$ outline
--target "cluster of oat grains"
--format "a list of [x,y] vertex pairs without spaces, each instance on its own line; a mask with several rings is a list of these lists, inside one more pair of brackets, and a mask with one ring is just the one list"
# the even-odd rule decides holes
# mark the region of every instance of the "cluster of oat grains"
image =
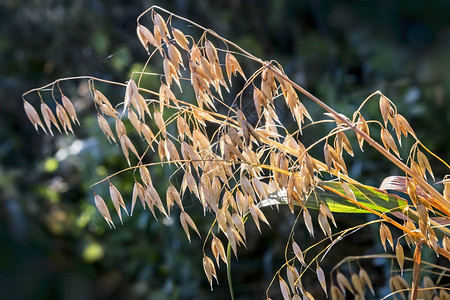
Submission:
[[[170,216],[175,206],[179,208],[179,220],[189,240],[192,232],[204,238],[209,250],[204,247],[203,267],[212,289],[214,277],[217,281],[216,265],[229,263],[223,242],[227,242],[234,254],[238,256],[238,247],[246,244],[246,220],[249,215],[260,232],[262,223],[270,225],[262,210],[268,198],[285,190],[285,202],[292,212],[301,216],[310,235],[318,239],[309,209],[318,209],[317,223],[330,247],[345,236],[346,230],[336,232],[337,225],[333,212],[339,211],[320,194],[324,191],[336,195],[345,205],[377,215],[380,222],[380,241],[386,251],[386,239],[395,253],[395,258],[402,273],[404,269],[404,251],[400,241],[412,248],[426,244],[438,254],[449,258],[449,230],[430,217],[429,213],[450,217],[450,180],[442,180],[445,187],[442,195],[426,182],[428,173],[434,180],[434,175],[425,152],[432,153],[421,144],[408,122],[397,110],[392,101],[379,92],[372,94],[354,114],[352,120],[337,113],[289,79],[278,63],[262,61],[229,41],[193,22],[153,6],[138,18],[137,35],[149,56],[146,66],[153,60],[162,59],[162,72],[156,75],[161,81],[159,91],[153,91],[141,86],[141,78],[150,75],[143,70],[124,83],[116,83],[92,77],[87,77],[100,128],[109,142],[119,145],[130,168],[115,173],[92,186],[107,182],[113,207],[122,224],[122,209],[128,214],[127,203],[112,182],[114,176],[126,171],[132,171],[135,179],[131,200],[130,215],[134,211],[137,200],[157,218],[157,212],[166,217]],[[344,299],[347,291],[363,300],[366,286],[374,294],[371,280],[364,269],[352,274],[350,283],[342,273],[337,272],[337,286],[331,280],[329,289],[318,257],[307,256],[309,248],[302,251],[297,242],[291,239],[290,256],[277,274],[283,299],[314,299],[300,281],[305,272],[314,272],[325,294],[333,299]],[[390,215],[392,207],[385,208],[381,202],[375,202],[359,190],[360,184],[349,176],[345,159],[356,155],[348,135],[354,132],[359,146],[363,151],[364,142],[368,143],[402,170],[406,176],[388,178],[380,189],[399,191],[411,199],[410,205],[393,209],[403,215],[403,219],[396,219]],[[51,84],[24,94],[24,106],[26,114],[35,128],[53,134],[52,127],[73,133],[73,125],[80,124],[72,103],[62,92],[59,86],[60,79]],[[335,125],[329,134],[310,145],[303,145],[300,140],[305,122],[315,124],[297,92],[305,96],[326,110],[327,122]],[[215,220],[208,233],[201,233],[183,205],[186,192],[191,193],[201,204],[205,213],[213,213]],[[182,177],[180,186],[170,183],[162,200],[152,181],[151,172],[152,166],[174,165]],[[123,86],[125,93],[119,104],[114,105],[95,85],[98,81]],[[361,112],[363,105],[378,95],[382,122],[365,119]],[[284,102],[297,126],[296,131],[289,133],[278,116],[276,102]],[[115,227],[106,200],[94,192],[95,205],[110,227]],[[190,24],[201,31],[200,39],[195,38],[172,26],[174,17]],[[416,140],[408,156],[407,164],[400,160],[401,137],[409,135]],[[242,109],[244,101],[251,101],[258,117],[257,123],[249,122]],[[37,90],[41,100],[40,114],[25,98],[27,94]],[[41,96],[41,91],[51,86],[55,114]],[[260,67],[246,75],[239,61],[255,61]],[[397,238],[396,247],[387,223],[398,228],[405,234]],[[323,160],[312,157],[310,150],[323,144]],[[339,186],[327,185],[322,179],[324,172],[331,175]],[[370,131],[379,130],[380,144],[371,137]],[[145,26],[139,22],[149,14],[152,26]],[[397,277],[391,277],[392,286],[404,288]],[[159,156],[159,161],[148,161],[149,151]],[[130,122],[134,132],[127,132],[124,122]],[[62,98],[56,99],[53,92],[57,86]],[[389,197],[386,192],[372,188],[379,195]],[[164,19],[156,10],[168,13],[168,19]],[[437,237],[435,230],[445,233],[442,239]],[[139,153],[137,144],[144,145],[145,151]],[[280,274],[285,267],[287,282]],[[192,95],[192,99],[186,99],[186,95]],[[218,42],[226,48],[217,47]]]

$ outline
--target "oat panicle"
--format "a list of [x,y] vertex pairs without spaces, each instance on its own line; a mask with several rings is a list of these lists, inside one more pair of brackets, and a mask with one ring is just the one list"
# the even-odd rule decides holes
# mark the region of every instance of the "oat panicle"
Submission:
[[[395,253],[378,255],[396,260],[401,273],[417,272],[420,260],[409,257],[405,245],[419,251],[424,244],[441,257],[450,258],[450,232],[446,222],[450,216],[450,181],[446,175],[434,173],[433,163],[446,163],[422,144],[406,119],[398,112],[394,101],[378,91],[369,96],[354,114],[352,119],[334,110],[291,80],[276,61],[264,61],[207,28],[154,5],[138,17],[136,30],[137,36],[149,58],[144,68],[123,82],[114,82],[89,76],[61,79],[23,94],[24,110],[33,127],[53,135],[52,125],[60,132],[74,134],[83,117],[78,115],[70,98],[62,93],[60,84],[68,80],[87,80],[99,126],[106,138],[121,150],[129,167],[115,173],[92,185],[92,190],[103,184],[109,184],[109,199],[93,192],[96,207],[109,226],[115,228],[116,216],[123,225],[122,209],[128,216],[127,203],[130,196],[132,216],[138,197],[144,209],[148,208],[156,219],[176,215],[189,241],[193,230],[204,241],[203,268],[212,290],[212,280],[218,278],[213,260],[205,252],[211,251],[218,269],[222,260],[230,268],[231,251],[238,257],[240,247],[246,247],[248,226],[255,226],[259,232],[270,230],[272,213],[266,208],[287,204],[292,214],[297,215],[296,224],[307,231],[318,244],[298,246],[292,232],[286,247],[286,263],[275,273],[266,295],[278,276],[279,290],[284,299],[315,299],[301,284],[302,277],[314,274],[323,290],[322,298],[330,295],[332,299],[343,299],[351,293],[358,299],[364,299],[366,288],[375,294],[369,274],[358,264],[359,272],[349,272],[347,276],[337,269],[343,264],[352,262],[353,258],[339,262],[331,272],[329,284],[321,265],[321,256],[325,256],[352,231],[360,228],[340,228],[339,213],[370,213],[378,219],[365,225],[379,222],[380,243],[386,252],[386,240]],[[351,177],[348,161],[358,156],[362,148],[374,150],[397,167],[402,176],[387,177],[380,188],[364,185]],[[188,192],[201,205],[204,215],[213,215],[214,221],[207,232],[191,218],[188,205],[184,204]],[[134,176],[132,195],[123,195],[110,181],[124,172],[132,172]],[[152,172],[156,166],[168,166],[173,173],[164,192],[152,179]],[[390,282],[392,292],[400,294],[411,288],[400,275],[391,275]],[[380,120],[369,120],[363,108],[370,101],[378,102]],[[313,127],[329,123],[331,130],[324,136],[303,138]],[[118,86],[124,90],[120,97],[107,98],[108,90],[95,88],[101,83]],[[287,110],[295,125],[293,130],[279,115],[280,107]],[[173,18],[192,27],[193,35],[184,34],[184,27],[173,28]],[[324,116],[311,114],[306,108],[314,104],[324,110]],[[153,76],[159,87],[152,91],[142,83]],[[148,73],[147,67],[156,61],[162,66],[158,74]],[[37,92],[41,101],[39,114],[30,96]],[[413,141],[408,153],[403,147],[402,138]],[[250,105],[257,120],[247,114],[244,107]],[[429,182],[442,177],[441,188]],[[52,94],[41,96],[51,86]],[[107,206],[114,207],[115,214],[111,215]],[[54,97],[56,88],[60,91],[60,98]],[[287,281],[280,274],[286,268]],[[407,266],[412,260],[414,264],[413,271]],[[159,160],[151,162],[152,152]],[[313,247],[320,255],[313,256]],[[427,281],[430,289],[435,288]]]

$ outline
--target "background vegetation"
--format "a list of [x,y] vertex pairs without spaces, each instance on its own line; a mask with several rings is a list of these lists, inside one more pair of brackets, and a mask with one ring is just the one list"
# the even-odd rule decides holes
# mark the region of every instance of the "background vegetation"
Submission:
[[[85,84],[68,86],[84,127],[76,129],[75,136],[50,137],[36,134],[26,118],[20,97],[23,92],[61,77],[87,74],[122,81],[147,57],[135,35],[135,19],[140,12],[155,3],[210,28],[264,59],[277,59],[285,68],[287,75],[343,114],[353,112],[367,95],[378,89],[392,99],[426,145],[445,160],[449,162],[450,86],[450,24],[448,20],[449,3],[444,1],[353,1],[349,2],[280,0],[274,1],[118,1],[114,0],[54,1],[1,0],[0,6],[0,183],[0,290],[4,299],[204,299],[229,297],[223,269],[219,275],[221,283],[211,294],[201,266],[201,240],[195,239],[189,244],[177,220],[155,221],[150,213],[139,210],[115,230],[110,230],[94,207],[89,185],[126,164],[118,148],[109,144],[99,130]],[[240,249],[239,262],[233,264],[233,278],[237,299],[263,299],[265,289],[282,260],[284,245],[294,220],[286,208],[279,212],[267,213],[273,229],[265,227],[261,237],[255,227],[249,229],[247,250]],[[389,164],[371,160],[370,153],[353,162],[350,172],[355,178],[376,186],[388,175],[394,175]],[[372,240],[375,234],[369,228],[334,249],[329,268],[339,258],[357,253],[379,253],[382,247]],[[389,262],[375,261],[363,266],[378,279],[374,282],[381,295],[386,287],[384,274],[390,270]],[[117,186],[131,191],[131,181],[124,175]],[[154,181],[163,181],[168,175],[161,169],[160,173],[153,173]],[[196,209],[201,228],[201,209],[193,204],[190,213],[194,218]],[[358,222],[363,216],[346,217],[347,225]],[[298,230],[296,239],[307,238],[307,234]],[[314,292],[313,285],[320,287],[313,278],[310,291]],[[435,169],[438,174],[446,171]]]

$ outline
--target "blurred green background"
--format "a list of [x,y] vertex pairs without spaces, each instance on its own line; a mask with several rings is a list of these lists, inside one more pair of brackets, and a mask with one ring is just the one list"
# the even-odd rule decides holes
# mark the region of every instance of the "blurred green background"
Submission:
[[[144,9],[157,4],[212,29],[265,60],[277,59],[290,77],[341,113],[350,115],[369,94],[379,89],[395,102],[400,112],[410,121],[418,136],[433,151],[449,162],[450,142],[450,54],[450,1],[363,1],[299,0],[137,1],[100,0],[59,1],[45,0],[0,0],[0,299],[229,299],[224,266],[219,272],[220,285],[210,292],[201,264],[201,242],[197,237],[189,244],[175,216],[173,220],[154,220],[150,213],[139,208],[115,230],[110,230],[95,208],[89,185],[127,165],[117,147],[109,145],[97,126],[94,109],[87,96],[86,82],[80,81],[64,84],[64,89],[78,109],[82,127],[75,130],[75,136],[48,136],[36,133],[23,112],[21,93],[65,76],[90,75],[124,82],[135,67],[145,61],[146,55],[135,35],[136,18]],[[251,223],[248,230],[248,249],[240,249],[239,262],[232,261],[236,299],[264,299],[265,289],[283,260],[284,246],[295,217],[284,208],[279,212],[266,211],[273,228],[264,227],[262,236]],[[342,257],[356,254],[379,253],[381,248],[374,235],[378,228],[368,228],[348,238],[345,245],[337,245],[323,267],[326,272]],[[351,166],[350,173],[364,183],[378,185],[387,174],[399,174],[387,163],[380,163],[374,154],[357,155]],[[389,263],[374,261],[363,266],[370,270],[380,295],[386,292],[385,274],[389,271]],[[190,201],[189,211],[205,236],[211,219],[203,220],[199,204]],[[325,297],[313,275],[302,282],[319,299]],[[132,191],[131,173],[113,181],[125,194]],[[170,170],[154,169],[153,181],[166,182]],[[303,227],[297,226],[296,239],[305,244],[311,243]],[[362,217],[348,215],[340,221],[346,226],[359,223]],[[368,117],[378,118],[377,104],[364,111]],[[448,171],[431,161],[440,179]],[[96,191],[107,196],[107,186],[101,186]],[[275,300],[280,297],[277,286],[271,293]],[[305,100],[305,105],[314,111],[312,105]],[[165,193],[162,183],[161,194]]]

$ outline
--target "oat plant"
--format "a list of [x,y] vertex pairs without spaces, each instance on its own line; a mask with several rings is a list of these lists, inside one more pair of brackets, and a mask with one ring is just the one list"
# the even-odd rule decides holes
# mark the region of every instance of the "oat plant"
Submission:
[[[91,186],[96,207],[111,228],[116,228],[117,217],[122,222],[124,212],[131,215],[138,202],[158,219],[170,216],[175,205],[180,209],[179,220],[189,240],[196,234],[203,240],[203,268],[212,289],[217,278],[216,266],[228,265],[228,283],[233,297],[230,269],[231,255],[238,257],[239,247],[246,245],[246,225],[254,221],[259,231],[270,224],[264,213],[276,206],[286,205],[297,218],[286,244],[286,261],[279,268],[268,285],[266,295],[270,298],[272,288],[280,290],[284,299],[315,299],[302,282],[302,276],[315,275],[323,290],[322,298],[341,299],[373,297],[421,299],[449,299],[448,287],[442,284],[448,276],[448,268],[421,260],[421,253],[426,246],[438,256],[450,259],[450,231],[448,227],[450,214],[450,177],[439,174],[440,181],[436,182],[430,162],[449,165],[426,148],[392,100],[378,91],[370,95],[350,117],[340,114],[297,84],[286,75],[282,66],[275,61],[264,61],[211,30],[154,5],[137,17],[137,36],[148,55],[144,68],[122,83],[86,76],[59,79],[45,86],[28,91],[23,96],[25,111],[36,130],[52,134],[54,130],[73,133],[75,125],[80,125],[76,111],[61,87],[65,81],[88,80],[90,94],[97,112],[98,124],[113,147],[120,147],[129,167],[110,175]],[[379,239],[386,253],[348,257],[335,265],[329,274],[325,274],[320,264],[323,257],[333,251],[332,247],[360,228],[371,225],[379,227]],[[394,164],[402,175],[387,177],[380,187],[367,186],[350,177],[346,161],[367,147],[373,148],[388,162]],[[389,282],[392,291],[387,295],[375,295],[370,276],[360,265],[358,261],[383,257],[394,261]],[[188,192],[199,201],[205,214],[212,214],[214,219],[208,232],[200,232],[183,204]],[[335,213],[354,214],[365,213],[375,215],[375,220],[350,228],[337,228]],[[180,185],[174,179],[165,191],[158,190],[152,180],[152,169],[170,164],[173,177],[182,178]],[[116,177],[125,172],[131,172],[134,177],[133,195],[124,195],[114,184]],[[309,136],[310,144],[302,144],[302,137],[310,132],[310,126],[325,126],[332,129],[324,136]],[[318,243],[308,246],[294,238],[294,232],[304,227]],[[379,118],[371,121],[365,117],[366,103],[378,102]],[[287,128],[279,117],[280,108],[290,112],[296,128]],[[106,97],[108,86],[119,86],[123,92],[110,99]],[[306,102],[323,110],[319,116],[312,116],[305,107]],[[109,186],[109,195],[95,193],[98,185]],[[161,83],[159,89],[153,90],[144,85],[150,80]],[[249,119],[244,110],[249,107],[258,118]],[[410,149],[399,149],[406,139],[410,140]],[[413,257],[405,257],[405,247],[412,249]],[[29,99],[32,93],[37,94],[40,104]],[[344,264],[354,266],[351,272],[341,269]],[[317,221],[311,217],[310,210],[317,210]],[[439,274],[436,283],[430,278],[432,274]],[[402,277],[407,271],[411,282]],[[148,72],[150,66],[160,72]],[[393,228],[402,235],[391,234]],[[162,200],[158,193],[165,193]]]

